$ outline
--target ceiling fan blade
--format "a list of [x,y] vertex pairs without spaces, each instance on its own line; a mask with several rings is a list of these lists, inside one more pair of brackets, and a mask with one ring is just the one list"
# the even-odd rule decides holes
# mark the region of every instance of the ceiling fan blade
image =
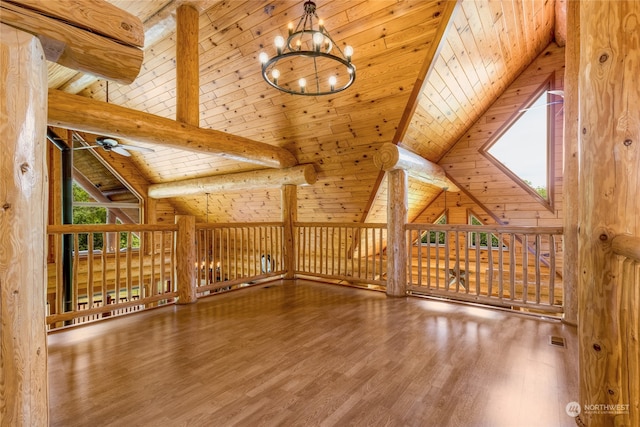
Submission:
[[563,103],[562,101],[554,101],[556,102],[552,102],[535,106],[522,109],[521,109],[517,112],[525,112],[527,111],[541,108],[546,107],[550,105],[560,104],[564,104]]
[[73,150],[77,150],[90,149],[100,148],[100,146],[96,146],[98,145],[94,146],[86,146],[74,147]]
[[564,98],[564,90],[550,90],[546,92],[552,95],[555,95],[560,96]]
[[125,144],[119,144],[120,147],[122,147],[126,148],[126,150],[136,151],[143,152],[152,152],[156,151],[150,148],[137,146],[136,146]]
[[129,157],[132,155],[125,149],[120,147],[120,146],[116,146],[110,149],[110,151],[112,151],[121,155]]

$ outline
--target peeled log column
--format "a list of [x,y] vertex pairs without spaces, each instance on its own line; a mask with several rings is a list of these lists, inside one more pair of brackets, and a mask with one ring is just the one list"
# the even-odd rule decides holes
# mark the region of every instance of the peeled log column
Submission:
[[433,163],[410,151],[391,143],[385,143],[381,147],[374,155],[373,160],[376,167],[385,171],[397,170],[401,169],[407,171],[411,177],[427,183],[441,188],[445,188],[449,191],[456,192],[460,190],[446,178],[446,174],[443,168],[437,164]]
[[308,164],[286,169],[270,169],[190,179],[181,181],[150,185],[148,193],[149,197],[157,199],[164,198],[198,195],[211,193],[277,187],[283,185],[310,185],[316,182],[317,176],[313,165]]
[[[625,387],[625,381],[630,375],[628,353],[638,354],[638,341],[633,342],[623,339],[627,331],[621,330],[620,308],[622,301],[624,283],[617,258],[613,252],[613,237],[620,234],[640,236],[640,137],[640,85],[638,67],[640,52],[640,2],[614,1],[580,1],[580,23],[579,122],[580,151],[578,232],[579,298],[578,334],[580,350],[580,404],[588,405],[630,405],[629,410],[638,420],[638,380]],[[578,416],[589,427],[633,425],[623,409],[608,411],[584,411]],[[640,309],[635,301],[633,307],[628,308],[636,314]]]
[[55,90],[49,90],[48,117],[49,125],[117,138],[121,138],[201,153],[216,155],[230,159],[275,168],[286,168],[297,164],[295,157],[286,149],[211,129],[204,129],[158,116],[100,101]]
[[407,262],[406,233],[404,227],[407,222],[408,202],[408,186],[407,171],[400,169],[393,170],[388,173],[388,197],[387,206],[388,228],[387,261],[387,290],[386,292],[388,296],[406,296],[406,280]]
[[196,240],[195,221],[195,217],[186,215],[176,215],[175,219],[178,226],[177,238],[175,243],[176,247],[176,275],[178,298],[178,304],[189,304],[197,301],[196,286],[196,282],[197,278],[194,266],[196,262],[196,249],[195,244]]
[[283,253],[285,269],[284,279],[295,279],[295,232],[294,225],[297,220],[297,186],[293,185],[283,185],[281,190],[282,194],[282,207],[281,207],[283,226]]
[[199,42],[198,38],[199,32],[199,14],[195,6],[184,4],[177,8],[177,31],[176,54],[176,120],[195,126],[199,126]]
[[575,326],[578,322],[578,301],[577,294],[579,275],[579,269],[576,260],[578,256],[578,217],[580,209],[577,189],[579,184],[578,175],[579,170],[578,165],[579,114],[578,103],[579,98],[578,87],[580,60],[580,50],[579,46],[580,38],[579,13],[580,1],[569,1],[566,5],[566,12],[567,26],[572,29],[570,36],[566,40],[565,56],[564,101],[564,148],[563,153],[564,159],[563,188],[570,190],[563,192],[564,227],[563,246],[563,273],[564,321]]
[[10,426],[48,426],[47,354],[45,325],[47,196],[46,139],[47,67],[40,43],[35,37],[0,23],[0,130],[2,134],[0,164],[0,274],[0,403],[0,424]]

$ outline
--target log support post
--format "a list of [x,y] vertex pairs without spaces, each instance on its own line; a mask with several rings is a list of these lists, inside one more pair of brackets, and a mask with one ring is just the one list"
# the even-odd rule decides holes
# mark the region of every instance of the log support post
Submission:
[[199,126],[199,89],[199,14],[197,9],[189,4],[182,4],[177,9],[177,17],[176,86],[176,120],[194,126]]
[[407,221],[408,209],[408,175],[407,171],[400,169],[392,170],[387,173],[388,185],[387,215],[388,221],[387,266],[387,296],[405,296],[406,292],[407,274],[406,275],[407,264],[406,241],[405,225]]
[[282,220],[284,225],[283,238],[283,252],[285,271],[284,279],[291,280],[295,278],[295,231],[294,227],[297,220],[297,185],[282,185]]
[[[572,101],[579,103],[579,134],[578,237],[578,272],[578,325],[580,376],[580,404],[579,425],[606,427],[639,425],[638,381],[628,381],[638,362],[628,355],[638,353],[639,340],[629,340],[622,329],[624,317],[620,315],[625,283],[617,257],[613,252],[612,238],[620,234],[640,236],[640,134],[640,87],[638,61],[640,54],[640,2],[579,2],[580,36],[579,96]],[[638,313],[638,304],[627,309],[629,313]]]
[[197,275],[194,266],[196,263],[196,240],[195,217],[187,215],[176,215],[176,223],[178,226],[176,241],[176,274],[178,298],[178,304],[189,304],[197,301],[196,286]]
[[564,132],[564,149],[563,196],[564,226],[563,246],[563,291],[564,309],[563,322],[576,326],[578,322],[578,299],[577,295],[578,281],[578,266],[576,262],[578,255],[578,221],[579,203],[577,190],[579,181],[578,176],[578,140],[579,118],[578,101],[578,84],[580,60],[580,36],[579,15],[580,1],[568,1],[566,7],[567,27],[572,28],[571,35],[566,41],[565,56],[566,60],[564,86],[565,95]]
[[35,36],[0,23],[0,129],[2,134],[0,164],[0,256],[0,424],[10,426],[48,426],[47,350],[45,325],[46,265],[47,184],[46,145],[47,65],[41,44]]

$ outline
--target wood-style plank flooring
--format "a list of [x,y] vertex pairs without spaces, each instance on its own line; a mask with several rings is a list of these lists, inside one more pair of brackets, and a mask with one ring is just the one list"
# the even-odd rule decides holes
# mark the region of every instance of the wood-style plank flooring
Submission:
[[[565,404],[577,399],[578,362],[575,329],[560,323],[494,310],[415,298],[389,298],[381,293],[299,280],[292,283],[280,282],[203,299],[192,305],[166,307],[50,334],[48,339],[51,426],[359,426],[488,426],[492,427],[575,426],[574,420],[565,413]],[[563,336],[567,342],[567,349],[549,345],[550,335]]]

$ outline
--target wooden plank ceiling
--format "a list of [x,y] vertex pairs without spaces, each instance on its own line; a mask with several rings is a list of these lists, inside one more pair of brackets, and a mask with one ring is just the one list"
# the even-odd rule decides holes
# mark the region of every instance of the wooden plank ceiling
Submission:
[[[426,0],[317,0],[317,11],[337,43],[353,45],[357,77],[351,89],[331,96],[305,97],[284,94],[263,82],[257,55],[263,50],[271,52],[273,36],[286,32],[286,25],[302,14],[302,1],[213,0],[194,2],[200,11],[200,125],[289,149],[300,163],[312,163],[317,168],[318,182],[312,186],[299,188],[299,221],[375,222],[387,220],[384,207],[385,194],[380,173],[372,163],[373,152],[384,142],[398,142],[432,161],[437,162],[553,38],[555,12],[553,1],[463,1],[457,6],[434,61],[428,53],[437,40],[438,30],[448,24],[441,19],[446,2]],[[176,73],[175,8],[182,3],[176,0],[112,0],[114,4],[140,17],[146,26],[145,60],[139,77],[130,86],[108,83],[50,64],[48,86],[169,118],[175,119]],[[209,219],[218,222],[280,220],[280,190],[276,188],[178,199],[172,200],[177,212],[194,214],[204,221],[208,204]],[[212,156],[148,145],[154,153],[133,153],[133,163],[151,184],[256,169],[251,164],[235,162]],[[439,188],[412,182],[410,218],[416,216],[441,192]],[[405,110],[410,115],[407,128],[398,130]],[[426,77],[420,73],[431,61],[433,65]],[[414,101],[411,94],[417,84],[418,97]]]

